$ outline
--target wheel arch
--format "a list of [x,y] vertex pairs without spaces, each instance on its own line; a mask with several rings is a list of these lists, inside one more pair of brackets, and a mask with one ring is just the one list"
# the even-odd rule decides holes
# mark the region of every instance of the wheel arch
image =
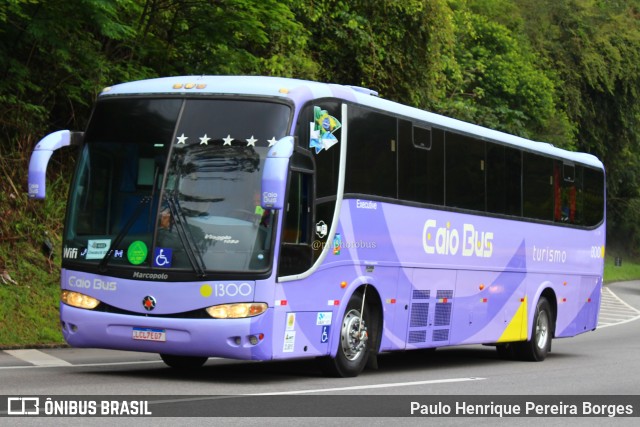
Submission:
[[535,307],[541,298],[545,298],[549,303],[552,312],[551,327],[552,325],[551,337],[554,338],[555,337],[557,317],[558,315],[558,308],[557,297],[555,292],[548,283],[541,291],[534,302],[532,307]]
[[[371,348],[376,354],[379,350],[383,333],[384,317],[382,299],[380,294],[375,284],[375,280],[371,277],[363,277],[358,278],[352,282],[348,289],[345,293],[341,302],[341,306],[337,318],[342,319],[345,313],[348,303],[353,296],[357,294],[364,295],[366,290],[365,304],[373,315],[374,335],[371,340],[373,344]],[[339,336],[335,335],[331,341],[331,348],[329,353],[331,357],[335,357],[337,353],[339,342]]]

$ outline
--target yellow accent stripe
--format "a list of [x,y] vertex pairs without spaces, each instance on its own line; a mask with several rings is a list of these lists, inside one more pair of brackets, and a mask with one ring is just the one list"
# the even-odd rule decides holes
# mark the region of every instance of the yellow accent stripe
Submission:
[[497,342],[507,342],[526,341],[528,333],[527,320],[527,298],[525,295],[524,301],[521,302],[520,306]]

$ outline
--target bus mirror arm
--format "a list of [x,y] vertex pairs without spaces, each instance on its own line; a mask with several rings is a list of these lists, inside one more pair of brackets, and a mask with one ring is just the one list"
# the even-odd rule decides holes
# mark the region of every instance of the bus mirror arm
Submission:
[[30,160],[28,178],[28,194],[29,198],[38,199],[44,199],[46,194],[46,171],[48,163],[54,151],[70,145],[79,145],[83,142],[84,132],[73,132],[66,130],[62,130],[50,134],[38,142],[31,156]]
[[270,149],[265,161],[261,185],[261,207],[265,209],[273,209],[278,210],[283,208],[284,204],[288,171],[289,167],[289,160],[293,152],[294,146],[294,137],[288,136],[281,139]]

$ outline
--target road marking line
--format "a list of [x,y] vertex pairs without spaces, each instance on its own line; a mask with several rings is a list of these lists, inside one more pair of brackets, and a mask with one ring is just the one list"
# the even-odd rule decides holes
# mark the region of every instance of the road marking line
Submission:
[[627,303],[610,290],[609,288],[605,288],[614,299],[617,300],[618,303],[623,305],[630,309],[632,311],[636,313],[640,314],[640,310],[637,309],[633,307]]
[[[597,328],[600,329],[608,327],[628,323],[640,319],[640,310],[633,307],[620,298],[609,288],[605,287],[602,292],[602,303],[599,315],[599,319]],[[624,316],[627,318],[620,320],[619,316]]]
[[376,384],[357,386],[343,387],[322,389],[300,390],[296,391],[276,392],[251,394],[247,394],[244,396],[262,396],[285,395],[300,394],[317,393],[341,391],[361,390],[387,388],[402,387],[422,385],[460,382],[485,380],[487,378],[473,377],[467,377],[465,378],[459,378],[410,382],[398,383]]
[[185,397],[184,399],[150,400],[149,405],[198,401],[206,401],[257,396],[267,396],[290,395],[331,392],[340,391],[362,390],[401,387],[421,385],[451,383],[460,382],[485,380],[487,378],[473,377],[457,378],[398,383],[376,384],[358,386],[318,389],[260,393],[240,394],[220,396],[193,397],[195,398]]
[[26,350],[4,350],[4,352],[12,356],[31,364],[35,366],[45,366],[49,367],[54,366],[72,366],[71,363],[65,361],[40,351],[32,349]]
[[80,364],[56,365],[42,365],[36,366],[32,365],[26,366],[12,366],[0,367],[0,372],[1,370],[24,369],[44,368],[57,367],[66,367],[70,366],[75,368],[86,367],[99,367],[104,366],[125,365],[148,364],[157,364],[164,363],[160,360],[155,361],[143,361],[121,362],[95,363]]

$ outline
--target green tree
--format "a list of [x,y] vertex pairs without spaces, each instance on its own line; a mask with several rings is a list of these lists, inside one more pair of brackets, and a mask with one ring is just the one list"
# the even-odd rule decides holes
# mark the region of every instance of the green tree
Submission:
[[134,50],[140,61],[162,75],[183,74],[259,74],[315,77],[315,65],[306,51],[308,33],[296,19],[290,8],[292,0],[140,0],[142,7],[136,24],[137,40]]
[[[120,11],[119,2],[102,1],[98,2],[86,0],[75,2],[60,0],[11,0],[0,5],[0,126],[4,143],[27,144],[22,147],[26,149],[49,127],[80,126],[86,118],[91,101],[98,88],[103,86],[115,76],[131,78],[132,73],[122,72],[128,68],[127,64],[111,64],[103,53],[106,40],[123,41],[134,37],[133,29],[118,19]],[[144,77],[144,69],[135,73]]]
[[[542,140],[567,148],[574,146],[574,131],[566,114],[560,106],[555,82],[545,71],[538,66],[539,58],[530,47],[528,41],[503,24],[493,21],[484,14],[504,10],[504,2],[484,0],[481,6],[474,2],[468,2],[476,8],[471,8],[466,1],[452,1],[456,33],[455,68],[447,69],[448,81],[448,96],[440,102],[439,109],[444,113],[464,120],[525,137]],[[517,26],[518,20],[511,15],[512,25]]]
[[381,96],[416,106],[427,108],[433,106],[433,102],[443,96],[446,81],[443,72],[447,62],[453,60],[452,52],[454,41],[452,14],[445,0],[407,0],[403,1],[387,0],[372,1],[364,0],[320,0],[310,1],[298,0],[294,8],[297,17],[311,33],[309,48],[320,67],[319,77],[324,80],[344,84],[369,87],[380,92]]
[[543,64],[553,70],[561,80],[560,92],[571,121],[576,124],[578,132],[577,149],[595,154],[603,160],[607,170],[608,198],[608,227],[609,241],[623,246],[626,250],[640,253],[640,212],[637,208],[640,195],[640,105],[637,98],[640,93],[640,3],[636,0],[621,0],[613,2],[594,0],[569,0],[563,1],[543,0],[536,2],[517,0],[526,24],[525,30],[536,49],[544,59]]

